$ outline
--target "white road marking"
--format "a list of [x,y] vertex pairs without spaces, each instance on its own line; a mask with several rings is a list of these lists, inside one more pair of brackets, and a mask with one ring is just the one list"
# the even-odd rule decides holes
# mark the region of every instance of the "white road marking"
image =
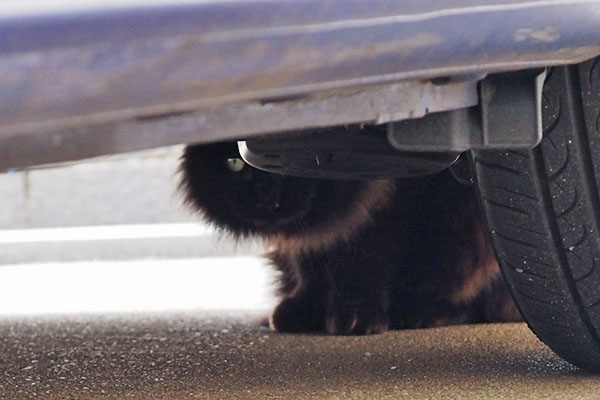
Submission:
[[172,223],[168,224],[113,225],[81,227],[52,228],[32,229],[6,230],[0,230],[0,244],[19,243],[46,242],[83,241],[108,240],[139,239],[162,238],[185,237],[216,235],[217,231],[210,227],[203,224],[183,223]]

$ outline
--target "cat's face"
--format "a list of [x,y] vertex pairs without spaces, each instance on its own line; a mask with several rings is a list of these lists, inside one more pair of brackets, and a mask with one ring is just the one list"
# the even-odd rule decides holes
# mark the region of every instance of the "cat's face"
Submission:
[[322,180],[291,177],[261,171],[248,165],[241,159],[235,142],[198,146],[189,146],[184,153],[182,165],[183,178],[182,182],[189,201],[202,212],[211,221],[217,225],[239,235],[260,234],[264,235],[279,234],[294,234],[322,224],[338,216],[351,201],[355,198],[360,182],[326,181]]

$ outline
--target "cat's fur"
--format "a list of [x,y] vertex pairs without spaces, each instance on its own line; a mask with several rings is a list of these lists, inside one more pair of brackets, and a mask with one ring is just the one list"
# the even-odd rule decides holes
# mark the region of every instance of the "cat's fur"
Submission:
[[258,235],[267,239],[272,247],[268,257],[281,274],[280,291],[281,301],[271,316],[271,327],[286,332],[324,331],[333,334],[365,334],[400,328],[414,328],[489,321],[512,321],[521,319],[501,278],[497,263],[483,229],[474,189],[458,183],[448,171],[427,177],[391,180],[357,181],[322,180],[290,177],[263,172],[246,165],[241,171],[235,172],[227,167],[227,159],[239,157],[235,143],[187,147],[182,160],[182,186],[188,201],[210,221],[236,236]]

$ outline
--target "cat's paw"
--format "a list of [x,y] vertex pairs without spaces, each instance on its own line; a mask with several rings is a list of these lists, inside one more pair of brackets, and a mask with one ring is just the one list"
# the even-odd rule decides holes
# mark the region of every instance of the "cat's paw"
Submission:
[[359,303],[350,303],[338,304],[331,307],[328,313],[325,324],[327,333],[335,335],[356,335],[375,334],[384,332],[389,329],[389,321],[388,314],[384,306],[376,304]]
[[298,297],[290,297],[282,301],[274,310],[269,321],[269,326],[275,331],[291,333],[310,332],[319,331],[323,329],[323,319],[322,312],[317,309],[305,299]]

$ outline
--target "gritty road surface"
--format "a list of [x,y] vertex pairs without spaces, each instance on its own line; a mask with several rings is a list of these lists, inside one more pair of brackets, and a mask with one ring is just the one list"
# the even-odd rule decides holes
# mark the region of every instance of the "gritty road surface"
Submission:
[[600,378],[582,372],[556,357],[530,333],[524,324],[466,326],[414,331],[401,331],[366,337],[329,337],[317,335],[286,335],[274,333],[253,323],[252,316],[215,316],[194,313],[172,314],[102,316],[3,318],[0,322],[0,400],[49,399],[389,399],[600,399]]

